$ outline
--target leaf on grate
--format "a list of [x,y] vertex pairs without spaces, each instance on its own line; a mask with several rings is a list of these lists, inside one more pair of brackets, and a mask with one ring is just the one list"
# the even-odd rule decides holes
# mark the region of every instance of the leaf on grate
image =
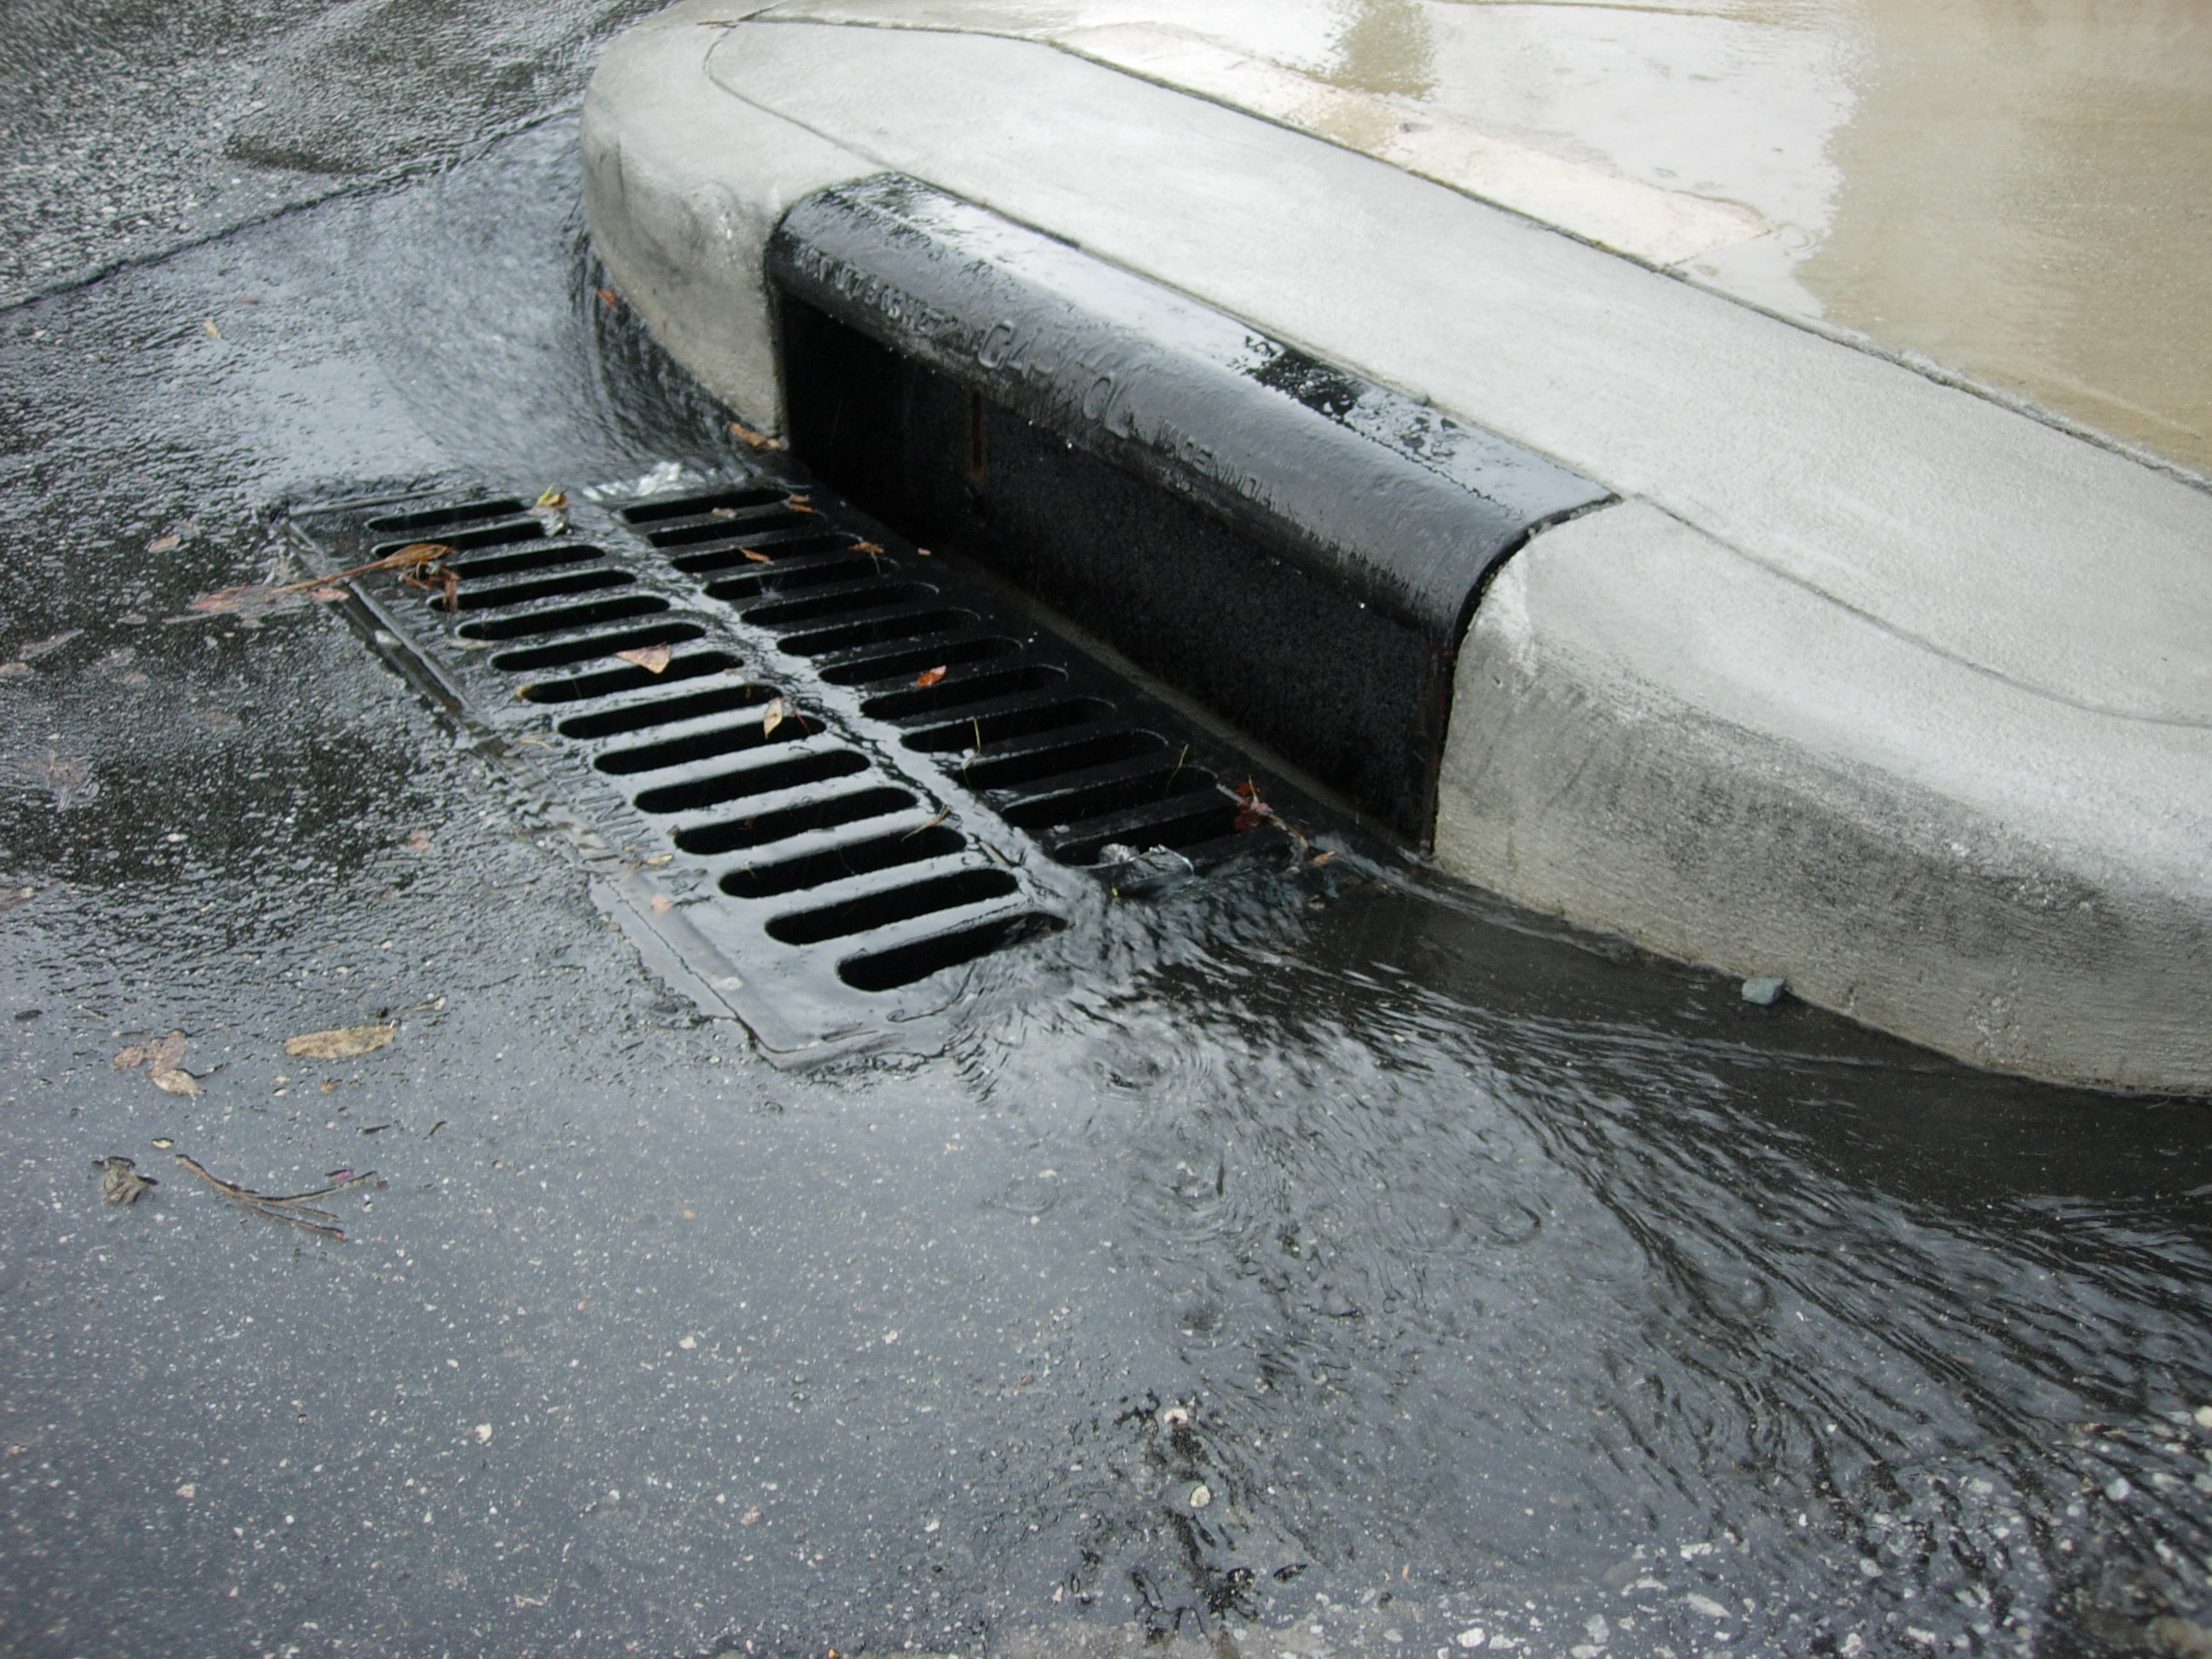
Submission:
[[764,736],[773,732],[780,724],[793,712],[784,699],[779,696],[763,706],[762,715],[762,729]]
[[810,498],[807,495],[794,493],[785,496],[784,504],[787,509],[801,514],[811,514],[817,511],[810,505]]
[[739,549],[748,561],[759,563],[768,563],[772,562],[770,555],[751,549]]
[[1273,810],[1261,797],[1255,783],[1249,778],[1235,788],[1240,808],[1232,828],[1239,832],[1250,830],[1273,815]]
[[568,527],[566,509],[568,504],[566,494],[558,485],[550,485],[541,492],[529,510],[547,538],[556,538],[565,534]]
[[732,419],[726,423],[729,430],[742,441],[756,451],[780,451],[783,447],[781,441],[764,434],[754,430]]
[[947,672],[946,666],[939,665],[927,670],[916,678],[913,684],[917,687],[925,688],[934,685],[945,678]]
[[667,645],[654,645],[614,653],[620,659],[632,663],[656,675],[664,672],[671,662],[672,654]]
[[338,1060],[356,1057],[383,1048],[393,1042],[398,1028],[396,1023],[384,1023],[314,1031],[290,1037],[283,1046],[288,1055],[323,1060]]

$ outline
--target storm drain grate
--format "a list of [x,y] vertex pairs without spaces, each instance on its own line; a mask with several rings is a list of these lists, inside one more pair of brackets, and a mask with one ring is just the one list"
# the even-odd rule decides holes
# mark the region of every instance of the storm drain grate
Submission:
[[590,489],[559,514],[534,511],[518,495],[462,495],[304,507],[291,520],[319,558],[347,568],[424,542],[441,547],[456,588],[416,587],[392,571],[356,580],[360,606],[454,711],[537,758],[581,819],[625,861],[607,896],[653,959],[701,1000],[742,1018],[771,1054],[800,1056],[930,1012],[960,994],[959,969],[1082,919],[1131,862],[1202,873],[1241,854],[1281,852],[1285,837],[1229,784],[1248,764],[1081,651],[971,568],[913,546],[820,489],[751,473],[684,477],[679,488]]

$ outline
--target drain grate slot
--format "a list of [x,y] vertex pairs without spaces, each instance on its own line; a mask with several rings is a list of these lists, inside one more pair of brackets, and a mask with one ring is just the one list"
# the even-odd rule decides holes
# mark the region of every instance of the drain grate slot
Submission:
[[499,641],[549,634],[665,611],[670,608],[667,601],[654,595],[642,594],[585,605],[573,606],[508,617],[467,623],[458,630],[460,638]]
[[664,549],[712,542],[731,542],[774,531],[809,526],[811,515],[787,508],[780,507],[755,513],[735,513],[651,532],[647,538],[654,546]]
[[463,579],[464,589],[456,595],[459,611],[499,608],[586,592],[629,586],[636,580],[627,573],[605,568],[578,572],[529,581],[515,581],[495,586],[471,586],[467,573],[455,570]]
[[[1111,903],[1113,886],[1081,871],[1114,847],[1184,848],[1197,869],[1285,838],[1239,831],[1241,802],[1216,780],[1239,762],[1186,733],[1182,720],[1065,642],[948,550],[931,558],[811,483],[726,474],[659,496],[571,490],[570,529],[553,536],[510,495],[302,515],[328,567],[349,568],[397,535],[454,546],[454,610],[386,571],[356,581],[379,627],[401,638],[519,757],[551,757],[546,786],[572,793],[602,859],[619,865],[609,906],[686,972],[702,1004],[740,1013],[773,1055],[796,1057],[933,1016],[969,981],[941,978]],[[1029,975],[989,981],[1025,995]]]
[[790,944],[806,944],[847,937],[962,907],[1001,899],[1019,890],[1016,878],[1003,870],[969,869],[913,884],[884,889],[835,904],[775,917],[766,927],[770,937]]
[[820,678],[833,685],[866,686],[890,681],[909,680],[935,670],[983,659],[1018,654],[1022,647],[1017,641],[989,633],[968,631],[937,636],[893,652],[862,652],[819,668]]
[[879,787],[831,797],[738,820],[702,824],[679,831],[674,840],[684,852],[705,854],[731,852],[766,845],[811,831],[826,830],[884,816],[915,805],[917,798],[907,790]]
[[789,789],[850,775],[869,769],[866,757],[848,750],[827,750],[691,781],[647,789],[634,799],[640,811],[664,814],[704,810],[732,800]]
[[1026,912],[919,939],[890,950],[852,957],[838,965],[839,978],[859,990],[878,992],[896,989],[1006,949],[1042,932],[1054,931],[1064,925],[1058,918],[1041,913]]
[[436,507],[426,510],[374,517],[368,520],[364,527],[371,532],[414,535],[460,524],[522,513],[525,505],[519,500],[504,498]]
[[[611,750],[600,756],[596,763],[599,770],[619,776],[657,770],[733,754],[769,744],[794,742],[810,734],[812,728],[802,715],[793,714],[769,731],[757,717],[635,747]],[[758,702],[766,702],[772,695],[766,687],[748,687]]]
[[665,668],[657,672],[638,665],[518,686],[514,694],[518,698],[538,703],[562,703],[590,700],[619,692],[719,672],[734,672],[738,659],[725,653],[711,651],[673,658]]
[[656,524],[672,520],[714,516],[781,502],[789,492],[780,487],[765,486],[719,490],[702,495],[689,495],[659,502],[649,502],[620,509],[621,520],[630,525]]
[[[535,520],[525,519],[512,522],[496,524],[470,531],[438,532],[436,540],[455,552],[483,547],[499,546],[541,538],[544,530]],[[384,557],[420,540],[421,537],[379,544],[371,550],[374,556]]]
[[988,792],[1039,782],[1166,750],[1165,739],[1152,732],[1123,726],[1101,731],[1094,727],[1077,729],[1066,735],[1022,748],[1016,752],[994,756],[987,749],[978,759],[962,764],[959,775],[969,787]]
[[[563,736],[580,740],[591,740],[625,734],[735,710],[769,701],[775,694],[767,687],[746,684],[642,702],[562,720],[557,729]],[[691,659],[678,658],[660,678],[664,679]],[[711,666],[720,666],[732,659],[719,657]]]
[[[695,622],[676,621],[612,633],[594,635],[537,647],[502,653],[492,659],[494,667],[510,672],[571,665],[630,650],[685,642],[702,637],[707,629]],[[641,668],[640,672],[650,674],[653,671]]]
[[878,872],[950,856],[963,851],[969,843],[960,833],[940,825],[842,843],[824,850],[763,865],[748,864],[723,875],[720,889],[733,897],[751,899],[776,896]]
[[447,559],[446,565],[465,584],[504,575],[522,574],[587,562],[605,556],[599,547],[578,544],[556,544],[514,553],[489,554],[470,559]]

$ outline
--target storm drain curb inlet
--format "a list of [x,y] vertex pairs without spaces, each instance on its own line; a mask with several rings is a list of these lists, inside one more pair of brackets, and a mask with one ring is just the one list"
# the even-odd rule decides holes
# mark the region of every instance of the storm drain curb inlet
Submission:
[[1456,651],[1486,577],[1535,530],[1612,499],[1605,489],[1534,453],[1312,356],[1203,304],[915,179],[884,175],[818,191],[792,207],[767,246],[791,446],[815,472],[881,519],[969,555],[1259,740],[1414,844],[1431,836]]

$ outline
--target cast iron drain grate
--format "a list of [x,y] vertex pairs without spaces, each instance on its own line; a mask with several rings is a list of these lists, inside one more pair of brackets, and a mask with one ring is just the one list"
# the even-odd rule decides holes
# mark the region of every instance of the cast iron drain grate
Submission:
[[820,489],[751,472],[588,490],[549,522],[514,495],[462,493],[304,507],[290,520],[318,559],[349,568],[421,542],[438,544],[459,584],[449,598],[386,571],[356,580],[356,600],[389,649],[457,715],[532,760],[619,866],[601,893],[657,967],[711,1009],[741,1018],[771,1054],[790,1059],[837,1048],[939,1010],[962,993],[960,969],[1083,918],[1129,870],[1205,872],[1245,854],[1282,854],[1288,839],[1222,781],[1245,776],[1248,763],[1092,659],[971,568],[915,547]]

